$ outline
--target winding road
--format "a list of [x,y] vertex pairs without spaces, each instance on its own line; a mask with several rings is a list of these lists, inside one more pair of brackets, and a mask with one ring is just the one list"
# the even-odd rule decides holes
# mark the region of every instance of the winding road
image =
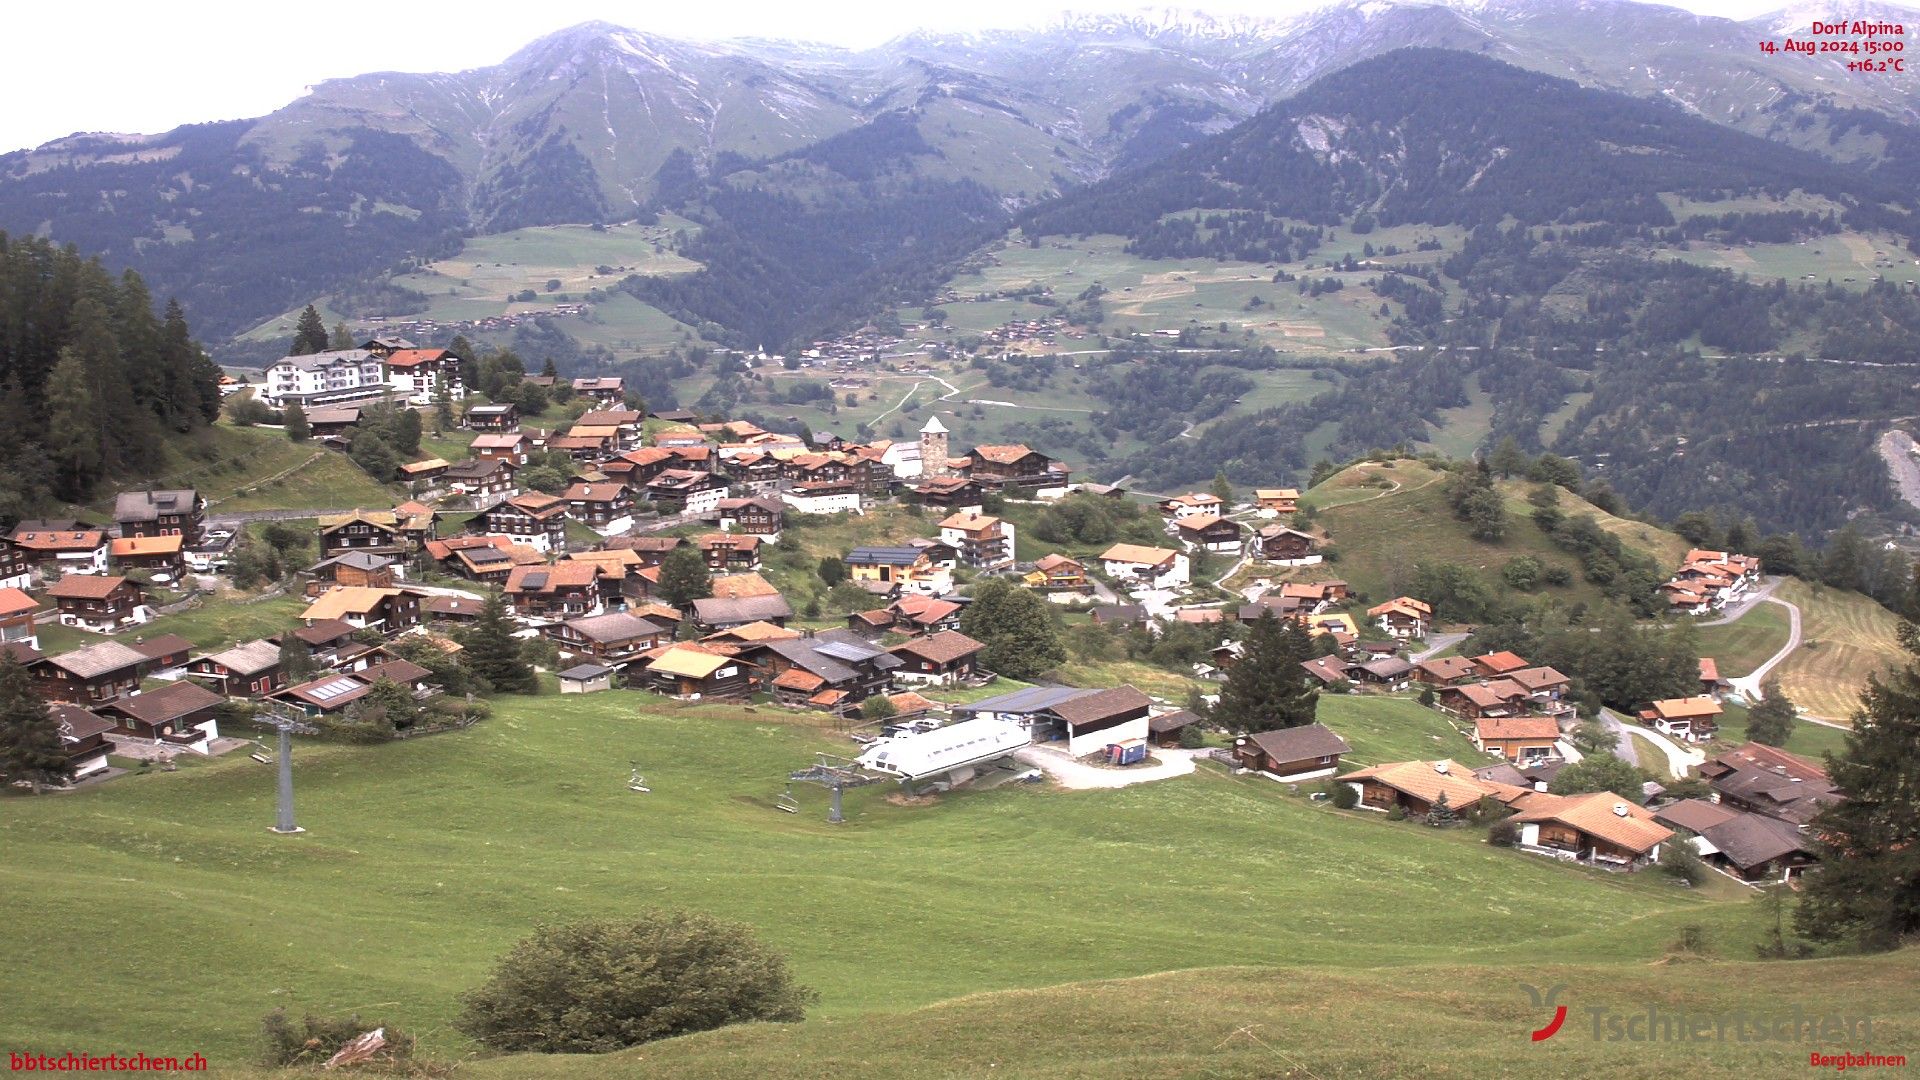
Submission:
[[1768,674],[1800,645],[1802,638],[1802,613],[1796,604],[1767,595],[1764,600],[1786,608],[1789,620],[1789,637],[1783,647],[1747,675],[1729,680],[1730,687],[1752,701],[1760,701],[1763,696],[1760,689]]

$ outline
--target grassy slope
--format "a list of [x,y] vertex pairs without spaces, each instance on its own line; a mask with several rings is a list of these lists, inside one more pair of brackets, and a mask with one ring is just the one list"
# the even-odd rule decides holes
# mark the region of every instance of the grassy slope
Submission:
[[[1840,753],[1844,750],[1846,731],[1802,720],[1797,720],[1783,749],[1819,761],[1827,752]],[[1730,748],[1746,743],[1747,709],[1739,705],[1727,704],[1720,720],[1718,740]]]
[[1698,628],[1698,642],[1701,655],[1715,658],[1722,677],[1732,679],[1746,676],[1785,645],[1789,635],[1788,616],[1785,609],[1776,604],[1762,603],[1756,605],[1734,623]]
[[[1391,464],[1369,463],[1344,469],[1313,489],[1307,498],[1319,510],[1318,521],[1335,543],[1341,559],[1318,576],[1338,575],[1376,601],[1401,593],[1411,584],[1416,562],[1449,562],[1476,569],[1489,587],[1505,591],[1498,572],[1507,560],[1519,555],[1530,555],[1546,566],[1563,566],[1572,574],[1573,583],[1565,588],[1544,590],[1572,601],[1598,599],[1598,591],[1583,580],[1577,559],[1555,547],[1529,518],[1528,485],[1518,480],[1501,483],[1509,514],[1508,535],[1499,545],[1473,540],[1445,503],[1445,474],[1416,461],[1401,460]],[[1629,546],[1652,554],[1662,566],[1675,565],[1686,545],[1675,536],[1639,522],[1610,517],[1563,490],[1560,504],[1566,514],[1591,513],[1605,530],[1617,534]],[[1399,485],[1391,490],[1376,485],[1387,482]]]
[[[396,496],[386,487],[375,482],[344,455],[310,443],[292,444],[279,429],[237,428],[222,421],[197,438],[211,439],[211,455],[177,441],[167,446],[157,469],[142,477],[125,479],[114,486],[122,490],[143,487],[195,487],[208,501],[212,512],[260,509],[323,509],[359,506],[391,506]],[[96,515],[111,515],[113,494],[107,494],[78,510]]]
[[[1228,963],[1381,966],[1483,963],[1504,1000],[1514,974],[1542,963],[1607,963],[1629,979],[1687,924],[1702,924],[1730,955],[1745,954],[1759,928],[1732,889],[1678,890],[1658,878],[1585,871],[1485,846],[1478,836],[1328,810],[1265,780],[1231,777],[1210,767],[1191,778],[1116,791],[1068,793],[1019,786],[899,807],[875,787],[850,794],[848,825],[824,824],[824,793],[804,788],[798,816],[770,811],[786,771],[839,744],[779,714],[723,707],[677,708],[637,693],[584,697],[502,700],[495,718],[467,732],[372,748],[302,744],[297,765],[303,837],[269,835],[273,771],[238,756],[174,774],[135,776],[60,798],[6,799],[0,819],[0,891],[8,896],[0,1040],[19,1048],[154,1045],[200,1048],[219,1064],[248,1059],[257,1017],[269,1008],[375,1011],[422,1035],[430,1053],[458,1054],[466,1044],[448,1028],[459,994],[537,920],[609,916],[655,904],[695,907],[755,923],[823,994],[817,1017],[845,1022],[971,994]],[[626,791],[626,759],[639,758],[654,793]],[[102,948],[74,948],[80,932],[94,933]]]
[[[1876,1019],[1874,1044],[1827,1044],[1821,1052],[1901,1053],[1920,1014],[1920,953],[1910,951],[1862,960],[1763,964],[1754,962],[1592,967],[1539,958],[1492,977],[1477,967],[1435,966],[1392,972],[1346,969],[1300,972],[1249,967],[1188,970],[1138,978],[972,996],[904,1014],[882,1025],[835,1017],[799,1025],[749,1025],[678,1039],[605,1057],[516,1057],[473,1064],[474,1077],[553,1078],[672,1076],[695,1080],[737,1076],[882,1078],[987,1075],[1004,1078],[1228,1078],[1587,1077],[1651,1080],[1679,1075],[1734,1078],[1807,1074],[1807,1047],[1777,1043],[1647,1043],[1595,1041],[1588,1007],[1643,1014],[1648,1005],[1689,1012],[1776,1014],[1799,1005],[1810,1015],[1871,1013]],[[1526,1034],[1544,1019],[1528,1003],[1520,981],[1543,986],[1565,983],[1569,1017],[1563,1032],[1537,1045]]]
[[1908,657],[1897,640],[1898,617],[1864,596],[1817,587],[1791,578],[1774,594],[1801,607],[1803,644],[1774,670],[1789,698],[1811,715],[1844,720],[1857,708],[1857,696],[1869,676],[1905,662]]

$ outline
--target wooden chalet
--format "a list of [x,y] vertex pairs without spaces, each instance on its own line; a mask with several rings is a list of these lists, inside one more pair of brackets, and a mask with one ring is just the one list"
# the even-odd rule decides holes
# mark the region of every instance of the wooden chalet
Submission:
[[555,642],[562,660],[573,662],[594,662],[613,668],[623,668],[647,653],[672,642],[676,627],[625,612],[615,612],[552,623],[542,628],[542,635]]
[[110,767],[108,756],[116,750],[108,736],[115,728],[114,722],[80,706],[64,703],[53,703],[48,710],[61,742],[61,750],[67,757],[69,776],[76,781],[106,772]]
[[1176,537],[1191,548],[1219,553],[1238,553],[1244,545],[1245,530],[1238,523],[1210,514],[1199,514],[1174,519],[1173,526]]
[[1655,820],[1654,814],[1623,796],[1603,791],[1564,796],[1535,791],[1517,802],[1518,811],[1509,820],[1520,828],[1519,846],[1523,849],[1611,869],[1635,869],[1658,862],[1660,847],[1674,832]]
[[317,596],[299,618],[309,625],[338,621],[357,629],[369,629],[391,636],[419,624],[420,618],[420,594],[407,589],[337,586]]
[[146,572],[157,582],[177,581],[186,571],[184,537],[177,535],[124,537],[109,540],[109,557],[112,568],[122,572],[138,570]]
[[517,432],[520,425],[520,412],[517,404],[510,403],[470,406],[465,411],[464,424],[468,429],[479,432]]
[[21,644],[37,649],[39,645],[36,620],[41,608],[40,604],[26,592],[17,587],[0,587],[0,645]]
[[518,494],[518,485],[515,476],[517,466],[508,457],[476,457],[450,465],[440,478],[449,492],[464,497],[478,505],[484,505]]
[[987,491],[1004,491],[1011,488],[1035,490],[1063,489],[1070,483],[1071,469],[1058,461],[1023,444],[975,446],[965,458],[953,460],[950,465],[966,478]]
[[693,538],[693,543],[699,550],[708,568],[715,573],[735,573],[757,570],[760,565],[760,538],[754,535],[719,532],[704,534]]
[[1085,564],[1080,561],[1059,553],[1051,553],[1036,561],[1032,570],[1023,575],[1022,580],[1027,587],[1046,592],[1082,594],[1092,591]]
[[282,659],[280,645],[263,639],[241,643],[221,651],[190,659],[187,665],[187,675],[226,697],[264,697],[285,688],[289,681]]
[[784,524],[785,506],[776,499],[754,497],[750,498],[723,499],[717,504],[718,524],[723,531],[738,533],[768,541],[777,540]]
[[514,614],[523,618],[568,619],[599,614],[603,604],[599,582],[600,568],[596,563],[568,560],[549,565],[516,566],[510,573],[504,590],[506,599]]
[[396,562],[388,556],[355,550],[325,559],[302,572],[309,576],[307,587],[308,595],[316,595],[334,586],[349,586],[379,588],[393,588],[396,578]]
[[1472,771],[1450,760],[1414,761],[1382,764],[1337,776],[1335,781],[1351,785],[1358,791],[1360,808],[1386,812],[1397,806],[1409,816],[1425,816],[1443,795],[1452,811],[1463,813],[1485,801],[1506,805],[1520,796],[1532,793],[1532,789],[1478,779]]
[[216,711],[226,699],[192,682],[179,680],[161,688],[116,699],[101,706],[98,711],[102,717],[114,721],[116,733],[123,737],[188,749],[201,754],[210,754],[212,740],[218,738]]
[[1639,719],[1648,726],[1670,737],[1689,742],[1710,740],[1718,730],[1718,719],[1723,710],[1718,701],[1708,696],[1654,701],[1639,712]]
[[632,526],[634,509],[631,497],[623,484],[611,482],[598,483],[576,483],[569,486],[562,495],[566,503],[566,512],[568,516],[598,531],[607,532],[622,531]]
[[1533,765],[1559,756],[1556,744],[1560,738],[1559,724],[1550,716],[1486,716],[1476,719],[1473,736],[1476,746],[1485,753],[1497,753],[1509,761],[1525,765]]
[[942,630],[920,636],[895,646],[890,651],[903,663],[893,674],[901,681],[947,685],[969,683],[988,676],[978,664],[979,655],[985,645],[955,630]]
[[7,538],[17,557],[17,561],[23,561],[35,567],[67,574],[105,573],[109,563],[109,537],[105,530],[74,520],[35,520],[18,522]]
[[198,544],[204,536],[206,502],[193,488],[131,491],[118,493],[115,500],[114,517],[120,538],[178,536],[189,546]]
[[1317,722],[1298,726],[1257,733],[1235,739],[1233,755],[1237,767],[1261,773],[1281,782],[1298,782],[1331,775],[1339,770],[1342,755],[1351,751],[1351,747],[1338,734]]
[[60,624],[103,634],[113,634],[151,621],[155,615],[138,583],[124,576],[68,574],[47,588],[46,595],[55,602]]
[[1312,534],[1300,530],[1278,525],[1269,525],[1257,530],[1254,540],[1255,554],[1260,560],[1281,565],[1306,565],[1319,562],[1318,541]]
[[507,536],[512,543],[548,553],[561,552],[567,550],[566,529],[568,504],[562,499],[539,492],[530,492],[499,501],[478,512],[467,524],[470,531]]
[[1265,487],[1254,490],[1254,499],[1256,507],[1261,510],[1266,510],[1281,514],[1292,514],[1297,512],[1300,493],[1297,489],[1289,488],[1270,489]]
[[356,510],[345,514],[321,516],[318,521],[319,552],[324,560],[350,552],[358,552],[402,558],[410,554],[408,542],[402,534],[398,515],[391,510],[371,511]]
[[36,687],[47,700],[93,707],[139,692],[141,680],[151,663],[148,657],[119,642],[101,642],[65,653],[44,657],[29,665]]
[[1368,618],[1389,635],[1402,640],[1423,639],[1427,636],[1433,624],[1433,609],[1424,602],[1403,595],[1368,609]]
[[687,700],[735,699],[747,697],[754,689],[751,665],[741,658],[737,647],[681,642],[663,646],[646,654],[627,668],[628,685]]

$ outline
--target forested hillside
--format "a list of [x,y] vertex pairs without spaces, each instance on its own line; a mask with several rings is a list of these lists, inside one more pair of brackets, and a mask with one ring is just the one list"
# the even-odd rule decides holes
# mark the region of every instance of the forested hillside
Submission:
[[194,340],[178,304],[169,300],[161,316],[144,281],[132,272],[115,279],[98,263],[38,239],[0,235],[0,410],[0,425],[9,435],[0,445],[0,519],[15,520],[52,498],[73,502],[87,497],[101,480],[153,464],[168,436],[201,430],[219,414],[218,371]]

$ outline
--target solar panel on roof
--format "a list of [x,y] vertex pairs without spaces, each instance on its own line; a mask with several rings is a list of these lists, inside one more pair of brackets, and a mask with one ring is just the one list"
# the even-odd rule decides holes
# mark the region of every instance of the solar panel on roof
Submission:
[[534,589],[542,589],[546,587],[549,579],[549,574],[542,572],[527,574],[523,580],[523,587]]
[[863,661],[882,654],[885,650],[836,641],[814,645],[815,652],[838,659],[852,661]]
[[327,682],[308,691],[308,696],[320,701],[324,702],[352,691],[361,685],[357,680],[342,678]]

